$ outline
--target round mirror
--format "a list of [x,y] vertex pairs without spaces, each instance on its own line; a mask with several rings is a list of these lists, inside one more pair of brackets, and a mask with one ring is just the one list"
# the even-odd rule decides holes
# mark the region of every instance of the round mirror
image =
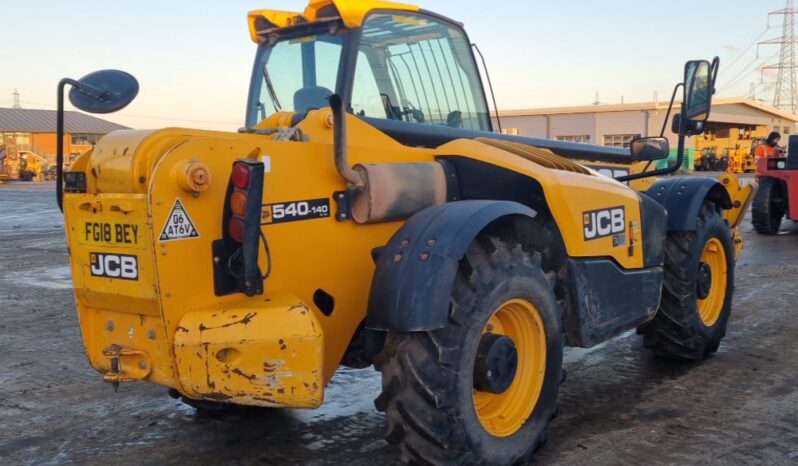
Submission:
[[102,70],[87,75],[80,79],[71,89],[69,93],[69,101],[77,108],[85,112],[101,114],[115,112],[125,107],[138,95],[139,85],[136,79],[128,73],[117,70]]

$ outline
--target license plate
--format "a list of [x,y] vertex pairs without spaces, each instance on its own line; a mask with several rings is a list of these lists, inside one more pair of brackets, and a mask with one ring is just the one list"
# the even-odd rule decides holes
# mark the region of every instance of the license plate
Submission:
[[144,249],[144,225],[136,223],[96,222],[87,221],[83,223],[82,230],[77,233],[81,244],[101,246],[112,246],[114,247]]

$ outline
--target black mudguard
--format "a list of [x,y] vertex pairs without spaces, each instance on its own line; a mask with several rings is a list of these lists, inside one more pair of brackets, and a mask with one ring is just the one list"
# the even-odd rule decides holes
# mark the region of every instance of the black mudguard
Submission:
[[410,218],[393,236],[385,247],[380,250],[370,292],[366,325],[370,329],[408,332],[433,330],[443,327],[448,318],[449,300],[460,260],[470,244],[485,227],[499,219],[511,216],[536,217],[536,212],[527,206],[511,201],[469,200],[443,204],[424,209]]
[[569,258],[567,262],[569,303],[564,314],[564,325],[567,345],[589,348],[601,343],[652,318],[657,311],[663,275],[663,268],[658,266],[634,270],[624,270],[611,259],[601,258]]
[[724,209],[731,209],[733,205],[729,194],[720,182],[712,178],[706,177],[673,177],[659,180],[644,194],[657,201],[667,210],[668,231],[695,231],[696,223],[702,203],[706,200],[710,200]]

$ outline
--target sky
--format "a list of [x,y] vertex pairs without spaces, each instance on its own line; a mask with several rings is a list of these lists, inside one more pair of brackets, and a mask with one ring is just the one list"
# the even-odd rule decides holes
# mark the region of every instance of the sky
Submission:
[[[758,70],[762,64],[778,62],[778,46],[757,46],[756,42],[781,36],[781,16],[771,16],[768,29],[768,12],[784,8],[785,0],[504,0],[497,2],[462,0],[430,0],[419,5],[464,23],[471,40],[478,44],[486,58],[500,110],[591,104],[597,97],[603,103],[652,101],[656,91],[659,100],[669,99],[674,84],[680,81],[685,60],[720,56],[719,94],[725,96],[747,96],[754,82],[757,98],[771,100],[775,72]],[[102,117],[137,129],[173,126],[233,130],[243,125],[246,97],[256,46],[250,39],[245,17],[249,10],[266,8],[302,11],[308,2],[297,0],[157,0],[76,0],[68,1],[3,0],[3,20],[0,26],[0,107],[11,107],[14,89],[20,92],[22,108],[55,109],[57,82],[64,77],[78,78],[98,69],[115,68],[131,72],[142,86],[138,97],[127,109]]]

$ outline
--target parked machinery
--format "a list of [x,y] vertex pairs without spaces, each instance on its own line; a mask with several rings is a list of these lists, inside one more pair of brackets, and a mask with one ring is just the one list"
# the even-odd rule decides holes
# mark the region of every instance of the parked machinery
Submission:
[[791,220],[798,220],[798,135],[790,135],[786,156],[766,158],[761,158],[756,161],[757,169],[756,173],[760,184],[760,188],[755,197],[752,206],[752,223],[757,233],[768,235],[777,234],[784,218]]
[[[699,361],[716,351],[725,333],[733,298],[735,257],[742,244],[737,227],[753,190],[726,174],[723,182],[703,177],[668,177],[652,182],[644,193],[623,183],[672,173],[683,163],[685,137],[699,134],[709,114],[719,62],[691,61],[685,65],[683,105],[675,121],[679,142],[675,167],[608,178],[574,160],[635,166],[669,156],[667,138],[641,138],[622,149],[494,133],[486,97],[468,38],[460,23],[410,5],[361,0],[316,0],[301,13],[261,10],[249,14],[250,33],[258,48],[244,128],[238,134],[181,129],[113,132],[76,160],[57,182],[59,205],[63,205],[80,325],[89,362],[112,384],[140,380],[164,385],[189,402],[301,408],[317,408],[338,365],[363,367],[374,364],[384,379],[376,407],[387,414],[388,440],[398,445],[405,463],[510,465],[523,463],[543,442],[547,425],[556,412],[564,345],[590,347],[636,327],[646,347],[665,357]],[[110,70],[60,82],[59,91],[72,84],[71,103],[84,110],[108,112],[126,105],[139,90],[131,76]]]
[[751,139],[751,143],[743,155],[742,173],[756,173],[756,158],[755,153],[758,146],[764,142],[765,138],[756,137]]
[[728,155],[725,151],[720,154],[718,152],[718,148],[714,146],[712,147],[706,147],[701,150],[700,154],[695,163],[696,171],[723,172],[726,171],[729,165],[729,159]]
[[18,178],[22,181],[30,182],[33,181],[38,181],[42,179],[42,164],[38,157],[29,153],[23,153],[20,157],[20,162],[18,174]]

